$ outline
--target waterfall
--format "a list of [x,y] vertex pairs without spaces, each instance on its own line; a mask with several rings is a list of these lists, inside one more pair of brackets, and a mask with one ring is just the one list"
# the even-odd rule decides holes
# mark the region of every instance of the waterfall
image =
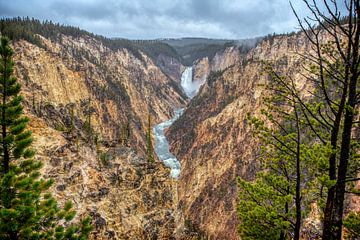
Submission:
[[186,94],[190,99],[194,97],[197,93],[200,87],[203,83],[202,81],[193,81],[193,67],[187,67],[183,73],[181,77],[181,85],[183,89]]

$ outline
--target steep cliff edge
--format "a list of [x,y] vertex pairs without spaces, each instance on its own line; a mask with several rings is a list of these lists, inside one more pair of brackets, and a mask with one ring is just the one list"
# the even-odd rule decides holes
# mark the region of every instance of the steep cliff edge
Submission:
[[[298,76],[299,58],[295,51],[305,52],[309,46],[302,35],[291,36],[281,36],[263,41],[248,53],[243,55],[230,52],[225,54],[220,62],[232,62],[226,69],[211,73],[199,93],[192,101],[179,120],[174,123],[167,134],[172,151],[181,162],[182,170],[178,185],[179,208],[186,228],[196,229],[199,233],[212,239],[237,239],[236,197],[237,193],[236,177],[240,176],[246,179],[253,179],[257,166],[258,142],[254,138],[246,121],[246,113],[258,114],[262,106],[261,99],[264,89],[258,84],[265,84],[268,79],[266,74],[262,75],[263,69],[262,60],[269,60],[274,62],[278,69],[300,79]],[[216,64],[212,65],[203,60],[196,64],[199,68],[198,73],[203,76],[213,69],[217,70]],[[305,86],[304,82],[297,83]],[[206,62],[201,66],[200,62]]]

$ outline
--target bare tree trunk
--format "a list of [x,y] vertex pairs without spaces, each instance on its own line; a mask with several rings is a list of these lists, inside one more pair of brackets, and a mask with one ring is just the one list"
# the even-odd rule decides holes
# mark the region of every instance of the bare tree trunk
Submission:
[[294,111],[296,119],[297,137],[296,161],[296,193],[295,197],[296,213],[296,217],[294,233],[294,240],[300,240],[301,220],[302,216],[301,211],[301,171],[300,160],[301,162],[300,153],[301,149],[300,148],[301,141],[300,122],[297,110],[295,104],[294,109]]
[[[338,169],[338,175],[337,179],[335,200],[334,209],[334,220],[333,218],[334,229],[333,233],[335,239],[341,239],[342,235],[342,225],[344,205],[345,193],[346,181],[348,170],[349,159],[350,155],[351,137],[353,125],[354,115],[355,110],[356,106],[356,96],[357,82],[359,77],[358,70],[358,65],[352,66],[352,77],[350,83],[349,89],[348,106],[345,111],[344,126],[342,136],[341,148],[340,153],[340,159]],[[354,53],[358,54],[358,41],[354,41],[357,42],[357,49],[354,49]],[[352,62],[358,62],[358,55]],[[357,40],[360,36],[356,36]],[[358,35],[360,32],[358,30]]]

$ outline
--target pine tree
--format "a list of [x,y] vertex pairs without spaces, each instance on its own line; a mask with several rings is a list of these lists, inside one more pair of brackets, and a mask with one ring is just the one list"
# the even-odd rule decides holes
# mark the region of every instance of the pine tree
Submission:
[[154,151],[152,142],[152,138],[151,131],[152,133],[151,122],[151,117],[152,116],[148,115],[148,123],[146,135],[146,145],[147,157],[149,162],[152,163],[155,161],[154,158]]
[[128,144],[130,136],[130,129],[129,122],[125,123],[127,124],[123,124],[120,128],[120,144],[123,146],[127,146],[128,148]]
[[35,153],[30,147],[32,142],[31,131],[26,129],[29,119],[23,115],[23,108],[21,104],[23,99],[20,94],[20,85],[13,75],[13,70],[14,62],[12,61],[13,51],[9,45],[9,40],[2,36],[0,48],[0,109],[1,113],[0,118],[1,131],[0,136],[0,158],[1,162],[0,171],[0,239],[8,240],[25,239],[86,239],[91,229],[89,218],[84,219],[80,225],[75,225],[70,223],[76,214],[72,207],[71,203],[66,203],[62,210],[48,191],[53,182],[52,180],[45,180],[40,177],[41,162],[33,158]]

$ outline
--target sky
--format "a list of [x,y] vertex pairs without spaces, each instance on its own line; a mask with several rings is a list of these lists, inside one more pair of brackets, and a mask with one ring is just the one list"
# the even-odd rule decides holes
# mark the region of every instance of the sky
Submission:
[[[145,39],[191,37],[200,37],[226,39],[233,39],[250,38],[273,33],[284,33],[298,30],[297,21],[292,11],[288,0],[105,0],[0,0],[0,17],[8,17],[27,16],[42,20],[51,20],[56,23],[75,26],[93,33],[109,37],[117,37],[135,39]],[[306,14],[306,8],[301,0],[291,0],[295,8],[300,14]]]

